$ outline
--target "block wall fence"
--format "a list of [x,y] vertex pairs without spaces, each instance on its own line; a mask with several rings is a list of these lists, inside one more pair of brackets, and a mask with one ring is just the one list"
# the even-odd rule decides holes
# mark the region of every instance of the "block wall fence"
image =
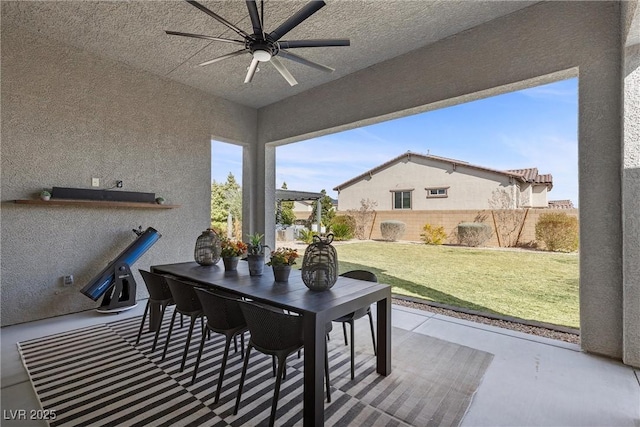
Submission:
[[[491,210],[449,210],[427,211],[408,211],[394,210],[392,211],[376,211],[373,225],[369,231],[370,239],[381,239],[380,222],[387,220],[393,220],[402,221],[406,226],[406,230],[401,240],[420,241],[424,225],[428,223],[435,227],[443,226],[447,234],[446,243],[457,244],[456,232],[458,224],[462,222],[473,222],[477,217],[482,216],[486,218],[484,222],[491,226],[493,233],[491,239],[483,246],[500,247],[496,234],[496,229]],[[524,223],[521,228],[520,236],[518,240],[518,245],[526,245],[535,241],[535,226],[540,216],[546,213],[565,213],[570,216],[578,217],[578,209],[527,209],[525,213]],[[348,213],[339,211],[337,215],[343,215]],[[544,247],[543,243],[539,242],[539,246]]]

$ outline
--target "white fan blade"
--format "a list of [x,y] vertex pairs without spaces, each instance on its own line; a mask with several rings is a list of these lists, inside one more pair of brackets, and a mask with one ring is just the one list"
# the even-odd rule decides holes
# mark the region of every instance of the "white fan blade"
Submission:
[[298,84],[298,83],[295,79],[281,62],[275,57],[273,57],[269,60],[291,86],[294,86]]
[[251,82],[254,75],[258,66],[259,62],[257,59],[253,58],[248,70],[244,83],[249,83]]

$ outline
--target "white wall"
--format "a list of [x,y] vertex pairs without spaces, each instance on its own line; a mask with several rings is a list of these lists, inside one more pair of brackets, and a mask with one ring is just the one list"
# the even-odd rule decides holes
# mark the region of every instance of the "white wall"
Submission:
[[[2,25],[1,97],[2,117],[2,213],[1,230],[2,326],[94,308],[98,304],[79,293],[80,289],[135,238],[131,228],[153,226],[164,236],[134,265],[139,297],[147,295],[145,285],[136,270],[153,264],[191,260],[196,238],[210,223],[210,142],[213,135],[222,140],[251,143],[256,141],[256,111],[232,103],[109,60],[101,59],[18,28]],[[154,192],[181,208],[166,210],[27,206],[14,204],[11,200],[35,197],[43,188],[55,186],[88,188],[92,177],[100,177],[104,186],[112,185],[116,179],[125,181],[123,190]],[[76,285],[63,288],[61,276],[74,274]]]
[[540,207],[544,208],[548,207],[548,187],[544,186],[537,185],[532,187],[532,207],[536,208]]

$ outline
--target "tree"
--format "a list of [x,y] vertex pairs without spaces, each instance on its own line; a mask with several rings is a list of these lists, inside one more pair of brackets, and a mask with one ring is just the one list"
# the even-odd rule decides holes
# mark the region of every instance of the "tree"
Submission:
[[[293,210],[294,205],[294,201],[280,201],[280,218],[275,222],[281,221],[278,223],[285,225],[293,225],[296,219],[296,216]],[[287,186],[286,182],[283,182],[282,189],[286,190]]]
[[525,210],[516,208],[516,202],[505,189],[497,189],[492,192],[492,196],[488,203],[492,210],[492,213],[495,224],[499,245],[503,247],[512,247],[517,246],[518,235],[517,231],[521,229],[525,216]]
[[227,176],[227,180],[223,183],[218,183],[214,180],[211,186],[211,222],[213,227],[219,230],[223,230],[226,235],[228,214],[231,213],[233,222],[233,233],[235,238],[241,238],[242,210],[242,194],[240,186],[231,171]]
[[377,202],[369,199],[361,199],[360,204],[362,206],[358,209],[351,209],[346,212],[354,219],[355,224],[354,235],[360,240],[364,240],[369,237],[371,228],[376,214],[375,207],[377,206]]
[[[326,194],[326,190],[323,189],[321,192],[324,196],[320,199],[321,209],[321,223],[328,227],[335,215],[335,211],[331,197]],[[317,203],[314,203],[312,213],[309,219],[311,223],[315,223],[317,216]]]

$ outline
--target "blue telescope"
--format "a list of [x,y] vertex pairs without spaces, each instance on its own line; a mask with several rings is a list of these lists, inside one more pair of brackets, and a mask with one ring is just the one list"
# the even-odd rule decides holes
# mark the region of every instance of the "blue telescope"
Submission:
[[159,232],[150,226],[145,232],[133,230],[139,236],[83,288],[81,289],[81,293],[95,301],[104,294],[104,298],[98,312],[109,312],[120,311],[135,307],[136,284],[129,268],[162,236]]

